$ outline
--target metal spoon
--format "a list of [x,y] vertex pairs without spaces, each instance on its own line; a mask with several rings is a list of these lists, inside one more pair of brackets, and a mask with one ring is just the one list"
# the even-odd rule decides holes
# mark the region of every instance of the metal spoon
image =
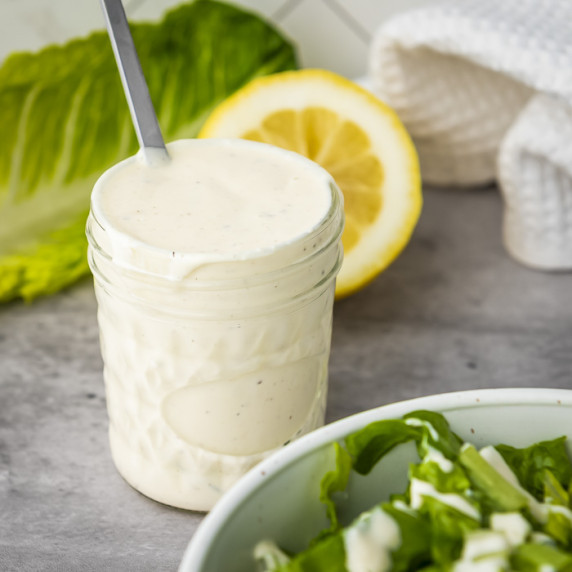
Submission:
[[170,159],[162,135],[135,47],[121,0],[101,0],[103,10],[109,35],[139,144],[148,165],[152,166],[163,163]]

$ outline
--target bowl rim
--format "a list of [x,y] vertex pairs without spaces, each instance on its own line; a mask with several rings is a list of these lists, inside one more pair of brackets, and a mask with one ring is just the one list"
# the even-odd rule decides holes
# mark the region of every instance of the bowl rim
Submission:
[[489,405],[509,406],[528,405],[557,405],[572,408],[572,389],[511,387],[466,390],[433,394],[390,403],[350,415],[325,425],[309,433],[287,445],[259,463],[238,480],[221,498],[200,524],[188,544],[179,567],[179,572],[192,572],[200,570],[211,545],[211,541],[221,526],[254,492],[262,483],[301,457],[331,442],[341,439],[358,428],[376,420],[400,417],[408,412],[419,409],[431,409],[441,412],[466,408],[467,409]]

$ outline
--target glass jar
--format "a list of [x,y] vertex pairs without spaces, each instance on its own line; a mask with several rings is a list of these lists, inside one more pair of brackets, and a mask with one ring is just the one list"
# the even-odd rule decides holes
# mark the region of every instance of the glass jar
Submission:
[[[324,423],[335,278],[342,260],[343,205],[340,192],[330,178],[331,207],[322,221],[305,235],[293,241],[240,260],[187,261],[185,255],[139,243],[125,243],[103,214],[97,191],[120,164],[105,173],[95,185],[87,228],[90,266],[94,275],[109,420],[111,452],[118,471],[135,489],[158,501],[184,509],[209,510],[224,491],[266,455]],[[120,248],[131,248],[128,264]]]

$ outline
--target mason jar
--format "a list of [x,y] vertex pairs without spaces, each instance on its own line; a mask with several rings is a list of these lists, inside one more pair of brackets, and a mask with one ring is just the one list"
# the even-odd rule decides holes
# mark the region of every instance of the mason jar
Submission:
[[[137,158],[130,158],[105,172],[94,187],[87,227],[89,263],[94,277],[109,422],[109,435],[113,460],[120,474],[138,491],[162,503],[186,509],[209,510],[220,496],[243,474],[270,453],[324,423],[335,281],[342,259],[343,204],[341,194],[329,175],[312,163],[312,168],[320,171],[319,184],[326,184],[331,206],[317,225],[295,240],[237,258],[225,259],[224,254],[206,260],[123,236],[103,210],[100,197],[109,178]],[[188,145],[230,145],[247,151],[263,144],[244,141],[214,141],[176,142]],[[271,147],[272,160],[292,159],[293,153]],[[299,155],[294,161],[311,163]]]

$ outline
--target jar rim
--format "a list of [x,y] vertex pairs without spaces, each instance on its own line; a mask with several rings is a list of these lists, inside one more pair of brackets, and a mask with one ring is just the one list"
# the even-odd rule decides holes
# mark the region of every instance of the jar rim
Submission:
[[[344,221],[343,212],[343,197],[333,178],[325,169],[309,159],[297,153],[260,142],[240,139],[181,139],[168,145],[228,145],[257,148],[263,147],[265,151],[278,156],[286,155],[298,162],[303,163],[318,175],[317,181],[322,180],[329,190],[330,196],[330,204],[323,217],[312,227],[305,232],[279,245],[227,255],[220,253],[180,252],[153,245],[117,229],[104,213],[99,197],[103,186],[109,178],[128,164],[140,159],[140,152],[116,164],[104,172],[95,183],[91,196],[90,217],[97,226],[107,235],[111,234],[121,242],[127,243],[138,250],[159,259],[193,267],[231,263],[237,263],[261,260],[300,244],[312,240],[338,221],[338,228],[332,230],[330,243],[339,239],[343,230]],[[98,240],[88,220],[87,236],[90,244],[106,257],[115,262],[113,252],[108,252]],[[120,264],[135,272],[169,278],[163,274],[151,272],[137,265]],[[322,247],[304,257],[293,258],[292,263],[299,262],[321,251]]]

